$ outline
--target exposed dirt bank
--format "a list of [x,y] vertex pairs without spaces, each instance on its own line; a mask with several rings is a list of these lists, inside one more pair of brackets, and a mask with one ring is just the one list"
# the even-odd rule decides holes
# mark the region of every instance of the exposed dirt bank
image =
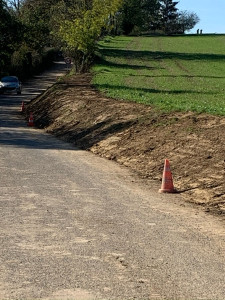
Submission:
[[205,205],[208,211],[225,213],[225,118],[206,114],[184,113],[161,114],[144,105],[109,99],[103,96],[90,85],[91,76],[87,74],[63,79],[39,97],[26,106],[27,113],[32,111],[34,115],[35,125],[65,140],[73,143],[80,148],[89,150],[99,155],[118,162],[130,168],[143,178],[155,179],[160,183],[165,157],[170,160],[175,186],[187,200],[198,204]]

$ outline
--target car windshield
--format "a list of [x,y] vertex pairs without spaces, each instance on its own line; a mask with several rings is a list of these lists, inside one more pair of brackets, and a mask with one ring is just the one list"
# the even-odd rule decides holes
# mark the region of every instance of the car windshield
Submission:
[[8,77],[3,77],[1,80],[1,82],[18,82],[18,79],[16,77],[6,76]]

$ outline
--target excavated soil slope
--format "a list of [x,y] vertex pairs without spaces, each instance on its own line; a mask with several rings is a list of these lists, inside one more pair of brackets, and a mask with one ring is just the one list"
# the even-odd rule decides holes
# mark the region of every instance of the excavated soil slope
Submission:
[[191,112],[163,114],[158,112],[150,107],[139,104],[106,98],[92,87],[90,74],[67,77],[60,81],[42,95],[26,105],[27,116],[31,110],[34,115],[35,125],[65,140],[73,143],[80,148],[91,151],[99,155],[115,161],[128,167],[144,178],[157,180],[160,187],[164,162],[165,157],[169,159],[173,176],[174,184],[178,191],[183,195],[185,200],[204,205],[208,211],[216,212],[221,214],[225,213],[225,118],[204,114],[199,114]]

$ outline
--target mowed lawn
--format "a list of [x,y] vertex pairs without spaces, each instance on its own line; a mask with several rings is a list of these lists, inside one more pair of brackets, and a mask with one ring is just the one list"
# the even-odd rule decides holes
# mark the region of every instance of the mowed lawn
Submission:
[[225,35],[185,35],[187,36],[164,37],[126,37],[122,36],[113,38],[109,37],[99,43],[99,54],[100,58],[97,64],[93,68],[94,75],[93,82],[97,88],[108,96],[113,98],[133,101],[147,104],[164,111],[187,111],[206,112],[212,114],[225,115]]

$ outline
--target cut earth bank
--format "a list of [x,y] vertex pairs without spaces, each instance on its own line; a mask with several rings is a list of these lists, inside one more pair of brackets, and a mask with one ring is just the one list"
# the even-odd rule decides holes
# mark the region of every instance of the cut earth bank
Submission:
[[207,211],[214,213],[225,214],[225,117],[190,112],[184,113],[165,113],[159,112],[148,106],[119,100],[110,99],[99,93],[91,84],[91,74],[85,74],[61,78],[60,80],[43,94],[26,105],[26,118],[32,111],[34,115],[35,126],[42,128],[60,138],[73,144],[82,149],[88,150],[96,154],[119,163],[129,168],[141,177],[147,180],[152,179],[158,181],[160,187],[165,157],[169,159],[175,187],[183,197],[184,201],[192,202],[204,206]]

